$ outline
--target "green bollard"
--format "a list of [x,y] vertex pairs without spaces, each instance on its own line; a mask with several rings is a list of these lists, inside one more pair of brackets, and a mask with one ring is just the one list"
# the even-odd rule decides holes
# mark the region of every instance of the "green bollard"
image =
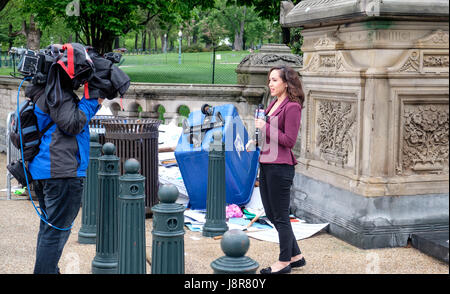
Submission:
[[152,207],[153,215],[153,227],[152,234],[153,238],[152,245],[152,261],[151,270],[152,274],[184,274],[185,269],[184,266],[184,213],[185,207],[181,204],[175,203],[179,193],[177,188],[173,185],[164,185],[159,188],[158,195],[161,203]]
[[259,266],[257,262],[250,258],[245,256],[249,248],[250,242],[246,233],[241,230],[235,229],[226,232],[221,240],[221,248],[225,255],[213,261],[211,264],[214,274],[255,274]]
[[119,189],[119,158],[114,155],[115,151],[115,146],[111,143],[105,143],[103,146],[103,156],[99,158],[99,170],[98,174],[99,194],[97,213],[97,227],[96,250],[96,255],[92,262],[92,274],[116,274],[118,263],[118,216],[117,205]]
[[140,164],[136,159],[128,159],[124,165],[124,175],[120,177],[120,192],[118,200],[119,210],[119,247],[118,270],[118,274],[146,274],[146,268],[145,223],[145,199],[144,186],[145,177],[139,174]]
[[97,133],[90,133],[90,147],[89,164],[87,172],[86,183],[84,187],[82,199],[82,223],[78,235],[78,242],[81,244],[96,244],[97,205],[98,199],[98,161],[101,154],[101,144],[99,144],[99,137]]
[[222,141],[222,131],[217,131],[213,133],[213,141],[210,145],[208,169],[207,199],[206,220],[203,230],[202,235],[208,237],[212,237],[224,234],[228,229],[226,222],[226,203],[225,160],[225,147]]

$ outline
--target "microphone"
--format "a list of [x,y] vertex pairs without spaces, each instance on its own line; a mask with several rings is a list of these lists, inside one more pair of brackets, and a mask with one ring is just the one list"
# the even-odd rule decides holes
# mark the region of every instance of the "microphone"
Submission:
[[[264,121],[265,117],[264,106],[263,104],[259,104],[258,107],[255,112],[255,119],[263,119]],[[258,128],[256,128],[255,131],[256,147],[258,147],[259,136],[260,134],[260,129]]]

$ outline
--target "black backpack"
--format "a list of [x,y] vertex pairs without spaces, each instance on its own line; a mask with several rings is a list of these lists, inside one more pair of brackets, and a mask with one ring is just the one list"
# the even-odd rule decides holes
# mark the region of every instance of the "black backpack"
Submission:
[[19,124],[18,120],[17,113],[14,114],[13,121],[13,126],[12,130],[10,134],[10,139],[12,143],[17,149],[21,150],[20,135],[20,131],[21,129],[22,135],[23,156],[22,160],[29,162],[38,154],[39,150],[40,140],[43,135],[54,123],[54,122],[49,123],[42,131],[39,131],[37,120],[37,118],[34,112],[34,107],[35,105],[33,101],[27,99],[20,104],[19,109],[20,127],[19,131]]
[[[39,152],[39,146],[43,135],[54,123],[53,121],[46,126],[42,131],[39,131],[37,120],[37,118],[34,112],[35,103],[31,99],[27,99],[19,105],[19,113],[14,113],[11,121],[12,127],[10,137],[11,142],[19,151],[21,150],[20,131],[22,132],[23,159],[16,160],[7,165],[7,169],[22,186],[27,186],[27,182],[25,176],[25,172],[23,166],[23,162],[30,162]],[[31,183],[33,180],[29,172],[27,167],[25,167],[27,174],[28,183]],[[19,127],[19,123],[18,118],[20,118],[20,130]],[[41,92],[38,97],[43,94],[43,90]]]

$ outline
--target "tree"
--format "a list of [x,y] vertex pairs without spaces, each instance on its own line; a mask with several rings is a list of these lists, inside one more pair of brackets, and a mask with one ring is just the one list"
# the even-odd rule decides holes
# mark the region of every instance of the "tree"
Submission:
[[[236,1],[242,4],[249,5],[253,5],[256,12],[262,17],[267,19],[271,21],[279,21],[280,13],[280,6],[282,1],[278,0],[227,0],[228,2],[232,2]],[[290,43],[290,32],[289,28],[282,28],[282,35],[283,43],[287,44]],[[295,4],[297,4],[303,0],[290,0]]]
[[216,2],[216,7],[219,12],[218,16],[220,21],[224,27],[226,27],[231,34],[229,39],[233,40],[233,45],[234,49],[239,51],[244,49],[246,33],[246,29],[247,29],[250,23],[259,21],[256,14],[253,9],[253,7],[244,5],[238,5],[238,1],[218,0]]
[[29,24],[25,19],[22,23],[22,27],[21,30],[14,32],[10,32],[10,37],[14,37],[20,35],[20,34],[26,37],[27,42],[26,47],[27,48],[33,50],[39,50],[40,46],[40,41],[42,34],[42,32],[36,23],[33,16],[32,13],[29,17]]
[[14,39],[19,36],[24,36],[26,41],[26,47],[33,50],[39,49],[39,45],[42,32],[34,20],[34,16],[25,9],[25,4],[23,0],[15,0],[11,1],[3,1],[0,5],[4,5],[1,9],[0,15],[2,22],[0,25],[0,30],[9,32],[0,34],[0,42],[5,41],[9,42],[9,47],[12,47]]
[[[137,30],[148,23],[148,22],[158,15],[162,21],[170,19],[173,13],[177,13],[185,18],[189,17],[189,12],[194,6],[207,7],[213,6],[210,0],[205,0],[116,0],[103,1],[93,0],[78,0],[74,1],[66,0],[23,0],[28,4],[29,10],[36,14],[36,20],[45,27],[50,25],[56,17],[64,17],[67,26],[75,32],[81,32],[80,39],[84,44],[91,45],[97,49],[101,54],[112,50],[114,40],[118,36],[122,36],[133,30]],[[79,11],[76,6],[74,11],[69,9],[75,4],[79,5]]]
[[227,29],[220,23],[219,19],[221,15],[220,11],[216,9],[210,9],[198,15],[200,19],[199,24],[202,29],[202,34],[201,38],[205,41],[207,47],[213,46],[217,46],[218,42],[223,38],[229,33]]

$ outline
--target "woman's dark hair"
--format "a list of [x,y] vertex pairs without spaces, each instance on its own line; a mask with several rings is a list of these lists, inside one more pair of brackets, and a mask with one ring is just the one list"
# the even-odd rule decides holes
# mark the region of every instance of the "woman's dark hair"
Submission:
[[279,70],[279,75],[282,80],[287,83],[287,91],[288,97],[290,101],[299,103],[303,107],[304,98],[304,94],[301,83],[299,78],[299,74],[295,70],[290,67],[286,66],[277,66],[271,68],[268,74],[268,80],[269,82],[271,72],[274,70]]

